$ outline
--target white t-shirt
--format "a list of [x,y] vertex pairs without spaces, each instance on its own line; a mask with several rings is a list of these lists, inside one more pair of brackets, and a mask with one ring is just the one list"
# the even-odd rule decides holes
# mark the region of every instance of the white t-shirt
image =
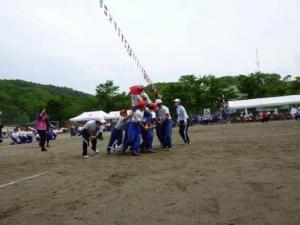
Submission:
[[120,131],[126,130],[125,129],[125,127],[127,122],[127,118],[121,116],[117,121],[116,126],[115,124],[115,129],[116,129]]
[[132,120],[130,121],[137,123],[142,122],[144,117],[144,111],[142,111],[139,109],[137,109],[134,113],[132,117]]
[[85,128],[88,132],[93,133],[97,133],[99,131],[99,127],[96,125],[96,121],[95,120],[92,120],[88,121],[84,126],[84,130]]
[[189,118],[185,109],[182,105],[178,105],[176,109],[178,117],[178,122],[181,121],[187,122],[188,117]]
[[12,138],[14,138],[18,143],[20,141],[18,132],[14,132],[11,134]]
[[153,111],[151,111],[152,119],[155,119],[156,117],[156,113]]
[[158,116],[160,120],[169,119],[171,119],[170,112],[169,113],[169,108],[163,105],[162,107],[158,109]]
[[30,131],[25,132],[27,133],[27,137],[33,137],[33,133],[34,132]]

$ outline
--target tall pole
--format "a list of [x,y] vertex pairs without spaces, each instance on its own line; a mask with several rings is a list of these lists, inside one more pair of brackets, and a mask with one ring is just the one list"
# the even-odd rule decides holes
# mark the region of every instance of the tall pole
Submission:
[[257,68],[257,72],[260,72],[260,65],[258,53],[258,49],[256,49],[256,62]]

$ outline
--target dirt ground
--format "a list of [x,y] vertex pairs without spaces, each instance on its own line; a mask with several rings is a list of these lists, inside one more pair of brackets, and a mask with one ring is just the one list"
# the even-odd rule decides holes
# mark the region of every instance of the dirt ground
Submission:
[[[196,126],[191,128],[190,133],[193,145],[187,146],[182,145],[176,130],[174,130],[174,149],[170,152],[158,150],[156,154],[144,154],[140,157],[113,155],[104,155],[107,139],[100,143],[101,155],[84,161],[81,157],[81,137],[71,138],[63,134],[56,141],[52,142],[48,152],[40,152],[36,143],[9,147],[6,142],[0,145],[0,186],[7,183],[18,180],[15,184],[0,188],[0,225],[24,224],[29,225],[65,225],[69,224],[88,225],[194,225],[198,224],[211,225],[300,225],[300,124],[293,121],[285,121],[266,124],[255,123],[248,124],[205,126]],[[25,180],[21,179],[41,173],[42,175]]]

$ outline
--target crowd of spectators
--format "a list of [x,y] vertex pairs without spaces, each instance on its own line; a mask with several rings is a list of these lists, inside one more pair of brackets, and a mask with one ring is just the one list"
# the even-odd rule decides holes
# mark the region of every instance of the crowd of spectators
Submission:
[[[8,128],[4,133],[2,130],[3,126],[1,124],[0,127],[0,142],[3,142],[4,137],[5,138],[10,139],[9,145],[23,144],[32,143],[34,140],[39,141],[40,139],[38,132],[34,128],[30,127],[17,127],[12,130],[8,130]],[[55,140],[59,132],[59,130],[50,128],[47,132],[47,143],[49,144],[50,139],[51,140]]]

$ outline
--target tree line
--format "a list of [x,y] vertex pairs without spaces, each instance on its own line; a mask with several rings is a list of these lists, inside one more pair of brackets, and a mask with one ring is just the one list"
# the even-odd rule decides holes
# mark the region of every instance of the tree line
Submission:
[[[130,96],[128,92],[120,92],[119,87],[109,80],[96,86],[96,95],[91,95],[63,87],[57,87],[50,85],[44,85],[18,80],[0,80],[0,109],[3,113],[0,117],[3,123],[8,124],[20,124],[34,121],[38,109],[42,107],[46,107],[52,120],[63,121],[75,116],[85,111],[100,110],[107,112],[119,110],[123,108],[127,110],[130,106]],[[217,77],[213,75],[199,76],[194,74],[181,76],[177,82],[159,83],[156,84],[163,97],[163,101],[169,106],[172,106],[173,99],[180,98],[190,113],[202,114],[204,108],[209,108],[213,111],[217,111],[222,104],[223,98],[227,101],[231,100],[278,96],[300,94],[300,77],[293,78],[290,75],[283,77],[278,74],[257,72],[247,75],[229,76]],[[146,86],[146,91],[154,101],[156,97],[151,90],[151,86]],[[170,107],[172,114],[174,114],[174,107]]]
[[[282,77],[278,74],[271,73],[263,73],[257,72],[249,75],[229,76],[217,77],[213,75],[201,76],[194,75],[194,74],[181,76],[177,82],[157,83],[156,85],[163,97],[163,101],[169,106],[173,105],[172,101],[176,98],[180,98],[183,103],[190,113],[197,114],[202,114],[204,108],[209,108],[213,111],[217,111],[224,101],[267,97],[300,94],[300,76],[293,79],[291,75]],[[99,102],[100,108],[107,112],[129,107],[130,98],[129,94],[118,92],[119,88],[118,86],[114,85],[113,81],[107,81],[106,83],[98,85],[96,91],[96,97]],[[152,91],[151,86],[147,86],[146,90],[150,97],[153,101],[156,97]],[[176,113],[174,107],[170,107],[172,114]]]

